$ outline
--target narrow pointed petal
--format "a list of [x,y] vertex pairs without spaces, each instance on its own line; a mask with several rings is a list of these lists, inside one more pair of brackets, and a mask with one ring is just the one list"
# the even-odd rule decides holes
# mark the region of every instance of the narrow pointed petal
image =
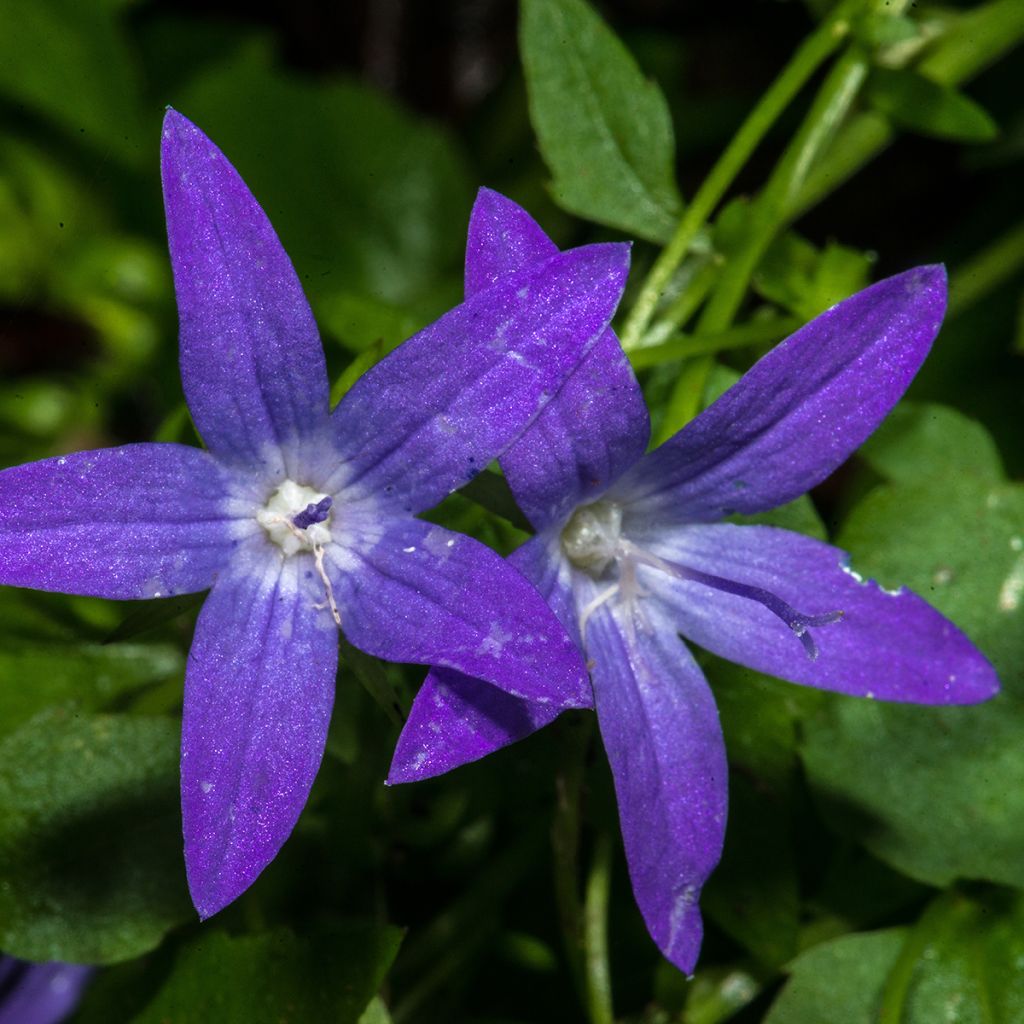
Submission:
[[954,624],[909,590],[889,592],[855,574],[844,551],[807,537],[772,527],[720,525],[679,527],[642,542],[659,557],[770,592],[806,616],[842,611],[839,621],[810,629],[818,654],[812,661],[794,632],[758,602],[689,582],[674,580],[657,572],[644,572],[643,585],[667,606],[677,629],[688,639],[725,658],[787,680],[847,694],[923,704],[971,704],[995,695],[999,682],[989,662]]
[[196,426],[211,451],[222,458],[248,465],[263,463],[274,473],[287,474],[279,449],[326,424],[329,396],[324,357],[315,323],[296,274],[267,217],[229,161],[197,127],[172,109],[163,121],[162,172],[169,245],[180,319],[181,370],[185,395]]
[[193,903],[204,920],[230,903],[250,886],[287,840],[304,806],[322,758],[332,706],[337,662],[337,630],[330,613],[321,606],[322,594],[305,579],[313,562],[294,557],[283,564],[274,556],[262,576],[226,575],[219,578],[200,614],[186,674],[182,740],[182,808],[187,876]]
[[139,444],[81,452],[15,467],[0,472],[0,583],[44,590],[121,599],[161,597],[207,589],[231,555],[239,527],[223,510],[229,486],[224,472],[210,455],[198,449],[172,444]]
[[[397,744],[388,778],[389,784],[419,781],[439,775],[481,758],[523,738],[553,721],[563,710],[560,706],[521,700],[488,683],[448,669],[431,669],[417,695]],[[534,538],[515,552],[509,559],[538,590],[574,638],[578,633],[572,595],[567,579],[560,577],[561,560],[551,556],[546,538]]]
[[[639,385],[613,331],[605,332],[533,424],[500,460],[520,508],[538,530],[565,519],[574,507],[595,499],[644,454],[650,438],[650,420]],[[466,295],[470,295],[504,277],[547,259],[558,250],[523,208],[495,192],[481,188],[471,216],[466,259]]]
[[614,778],[625,851],[635,897],[651,936],[665,956],[687,975],[694,970],[704,930],[698,903],[701,888],[721,856],[727,811],[727,764],[717,709],[703,675],[668,623],[655,613],[647,615],[649,630],[638,627],[631,635],[606,607],[593,614],[587,628],[588,649],[600,730]]
[[393,511],[418,512],[433,506],[454,489],[464,484],[512,444],[537,415],[605,330],[618,303],[628,271],[628,245],[604,244],[575,249],[505,278],[484,292],[479,292],[399,347],[356,382],[332,415],[335,446],[346,463],[331,487],[349,486],[358,495],[374,494]]
[[363,538],[353,537],[345,549],[335,545],[328,549],[329,571],[346,639],[366,652],[386,660],[450,668],[493,684],[513,695],[564,708],[588,705],[589,683],[580,653],[546,602],[524,576],[488,548],[473,539],[415,519],[391,519]]
[[820,482],[852,454],[902,396],[926,356],[939,329],[946,305],[946,275],[942,266],[923,266],[881,281],[823,313],[771,351],[718,400],[665,444],[645,458],[621,485],[626,501],[647,496],[645,511],[669,521],[715,521],[734,513],[757,513],[792,500]]

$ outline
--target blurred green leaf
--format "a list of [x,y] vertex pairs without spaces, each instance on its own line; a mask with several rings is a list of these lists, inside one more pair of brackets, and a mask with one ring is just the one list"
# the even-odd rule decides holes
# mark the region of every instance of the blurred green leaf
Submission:
[[37,713],[52,705],[65,704],[76,712],[108,709],[125,694],[183,672],[184,660],[177,649],[168,645],[153,646],[133,645],[103,646],[86,644],[33,646],[7,640],[0,649],[0,737],[12,732]]
[[376,346],[384,355],[425,325],[426,320],[403,308],[399,308],[363,295],[347,292],[337,292],[325,298],[320,304],[318,311],[322,326],[336,336],[347,349],[358,354]]
[[557,203],[570,212],[660,243],[670,238],[682,205],[676,186],[674,172],[675,150],[671,120],[665,99],[656,83],[645,78],[627,49],[584,0],[524,0],[521,7],[520,44],[529,97],[531,117],[544,158],[554,177],[552,188]]
[[131,608],[119,624],[104,640],[105,644],[119,643],[171,621],[201,605],[205,597],[204,593],[172,596],[158,600],[141,601]]
[[315,308],[322,297],[339,293],[359,293],[399,308],[427,294],[437,303],[439,289],[461,279],[462,252],[472,196],[461,152],[440,129],[411,116],[377,92],[346,80],[313,83],[276,68],[269,44],[251,39],[228,59],[198,72],[176,97],[174,105],[195,122],[222,148],[265,208],[292,259]]
[[178,726],[172,719],[101,715],[73,715],[57,711],[38,716],[0,743],[0,948],[23,959],[110,963],[135,957],[155,947],[169,929],[192,913],[185,891],[177,797]]
[[[864,1024],[876,1024],[885,980],[905,941],[906,929],[895,928],[872,933],[848,935],[816,946],[798,956],[792,965],[790,978],[765,1018],[765,1024]],[[945,1019],[937,1015],[929,1024]]]
[[874,470],[894,483],[909,483],[964,474],[995,483],[1003,480],[1003,471],[998,451],[990,435],[980,424],[952,408],[934,403],[914,403],[905,401],[900,403],[862,447],[859,454]]
[[951,86],[940,84],[913,70],[874,68],[867,86],[867,97],[871,105],[905,128],[929,136],[963,142],[989,142],[999,134],[998,125],[981,106]]
[[205,1019],[222,1024],[303,1024],[320,1021],[335,1024],[356,1024],[372,1000],[398,950],[403,934],[399,928],[368,925],[351,925],[330,929],[318,928],[298,936],[285,929],[264,933],[233,936],[212,929],[179,950],[174,968],[150,1004],[131,1020],[131,1024],[191,1024],[199,1007]]

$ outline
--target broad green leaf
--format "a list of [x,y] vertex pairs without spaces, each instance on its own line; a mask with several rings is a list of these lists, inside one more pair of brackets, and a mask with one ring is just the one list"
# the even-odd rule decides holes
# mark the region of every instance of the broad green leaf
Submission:
[[0,949],[29,960],[110,963],[135,957],[155,947],[168,930],[192,914],[185,890],[177,793],[178,725],[173,719],[102,715],[71,715],[57,711],[38,716],[0,742]]
[[990,435],[980,424],[952,408],[938,404],[901,402],[860,450],[860,456],[878,473],[895,483],[912,483],[964,474],[995,483],[1003,479],[1003,471],[998,450]]
[[0,649],[0,737],[12,732],[34,715],[52,705],[65,705],[66,709],[75,713],[110,708],[121,697],[155,682],[180,674],[184,667],[184,659],[177,649],[168,645],[147,645],[124,644],[107,646],[83,644],[26,645],[7,641]]
[[926,135],[963,142],[986,142],[995,139],[999,132],[998,125],[982,107],[953,87],[941,84],[913,70],[875,68],[867,84],[867,98],[874,107],[907,129]]
[[426,324],[426,320],[403,308],[399,308],[362,295],[349,292],[337,292],[324,299],[318,311],[324,328],[334,334],[349,351],[357,353],[376,347],[381,351],[378,360]]
[[382,95],[354,82],[339,80],[316,84],[276,68],[270,47],[260,40],[249,40],[227,59],[197,73],[175,98],[174,106],[194,121],[214,140],[236,167],[270,216],[316,310],[321,299],[336,293],[357,293],[399,308],[461,280],[461,261],[472,195],[461,152],[441,130],[406,113]]
[[131,1020],[131,1024],[191,1024],[199,1007],[205,1019],[223,1024],[252,1024],[263,1021],[279,1024],[304,1024],[323,1021],[333,1024],[356,1024],[367,1009],[395,956],[402,937],[401,929],[385,926],[351,925],[330,930],[318,929],[297,935],[285,929],[234,937],[217,930],[208,931],[181,949],[169,976],[150,1004]]
[[803,724],[803,756],[807,774],[835,828],[860,840],[873,853],[909,876],[941,886],[960,876],[1024,885],[1024,696],[1024,488],[990,483],[962,473],[946,474],[926,481],[874,489],[853,511],[838,540],[851,553],[853,568],[890,588],[906,584],[946,614],[975,641],[1000,673],[1004,691],[991,701],[974,707],[926,708],[830,696]]
[[520,43],[532,120],[543,156],[553,175],[552,191],[557,202],[571,213],[660,243],[669,239],[682,206],[674,178],[675,149],[671,120],[665,99],[657,85],[644,77],[629,52],[585,0],[524,0],[521,6]]
[[[765,1019],[765,1024],[854,1024],[877,1024],[885,981],[905,941],[906,929],[895,928],[878,932],[848,935],[816,946],[798,956],[791,966],[791,975]],[[936,1016],[930,1024],[944,1019]]]

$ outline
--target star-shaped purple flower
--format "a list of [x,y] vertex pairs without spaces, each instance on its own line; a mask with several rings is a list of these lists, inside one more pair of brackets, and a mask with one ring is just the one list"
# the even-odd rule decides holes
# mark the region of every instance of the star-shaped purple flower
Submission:
[[222,153],[192,123],[170,110],[163,125],[162,166],[169,239],[180,316],[181,370],[186,399],[207,451],[173,444],[137,444],[44,460],[0,472],[0,583],[121,599],[160,597],[212,588],[200,614],[185,679],[182,748],[182,802],[187,874],[193,901],[204,919],[238,897],[276,854],[300,815],[324,750],[336,675],[339,627],[354,646],[385,660],[443,665],[480,677],[516,696],[563,707],[586,705],[590,692],[580,655],[542,598],[524,578],[484,545],[414,517],[460,486],[516,439],[608,325],[628,274],[628,246],[599,244],[559,255],[506,276],[423,330],[360,379],[331,413],[324,357],[313,318],[293,268],[263,211]]
[[[727,809],[727,764],[717,712],[705,679],[677,634],[722,657],[791,681],[862,697],[930,704],[972,703],[991,697],[999,687],[993,668],[957,628],[909,590],[890,592],[856,575],[844,551],[780,528],[721,522],[734,513],[758,513],[790,501],[821,481],[860,445],[904,392],[928,351],[944,313],[946,286],[942,267],[922,267],[875,284],[818,317],[765,356],[733,388],[660,448],[645,455],[651,428],[641,392],[613,333],[609,329],[533,426],[501,460],[511,488],[538,533],[510,558],[537,585],[588,657],[600,730],[613,772],[633,892],[651,935],[666,957],[686,973],[694,968],[703,935],[698,894],[721,854]],[[510,697],[488,684],[437,668],[419,691],[388,776],[391,783],[422,780],[483,756],[551,722],[560,709]],[[522,209],[494,192],[482,191],[473,212],[467,249],[466,290],[469,296],[554,254],[556,247]]]

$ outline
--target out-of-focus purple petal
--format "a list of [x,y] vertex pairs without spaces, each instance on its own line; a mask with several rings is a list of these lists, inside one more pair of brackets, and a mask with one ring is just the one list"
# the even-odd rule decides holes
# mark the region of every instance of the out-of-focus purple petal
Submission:
[[373,494],[391,510],[407,513],[427,509],[470,479],[506,449],[534,419],[608,325],[625,284],[629,259],[628,245],[604,244],[575,249],[511,276],[473,296],[413,337],[366,373],[344,397],[331,417],[336,447],[346,463],[328,489],[334,491],[346,485],[359,494]]
[[824,312],[770,352],[701,415],[639,463],[617,489],[627,501],[646,496],[645,511],[668,522],[715,521],[733,513],[757,513],[792,500],[824,479],[866,439],[905,391],[928,352],[940,326],[946,303],[946,276],[943,266],[923,266],[881,281]]
[[989,662],[954,624],[909,590],[890,592],[856,575],[843,551],[808,537],[771,527],[722,524],[662,530],[658,537],[636,538],[661,558],[770,592],[806,616],[842,611],[839,621],[810,630],[819,652],[812,661],[792,630],[758,602],[691,582],[673,580],[656,571],[644,571],[642,585],[668,606],[676,628],[688,639],[725,658],[787,680],[847,694],[923,704],[969,704],[987,699],[998,691],[998,678]]
[[271,556],[262,575],[228,574],[219,578],[200,614],[186,674],[182,742],[182,805],[186,866],[191,897],[201,918],[208,918],[238,897],[254,881],[289,836],[305,804],[323,754],[332,705],[337,664],[337,627],[323,603],[323,595],[310,558],[293,557],[283,563]]
[[0,955],[0,1024],[60,1024],[77,1005],[85,987],[94,972],[91,966],[58,962],[34,963]]
[[[538,530],[564,519],[575,506],[593,500],[645,453],[650,436],[650,420],[639,385],[613,331],[606,331],[533,424],[500,460],[520,507]],[[481,188],[471,216],[466,259],[466,295],[471,295],[504,277],[543,261],[559,250],[519,205],[495,192]]]
[[263,465],[274,475],[288,475],[293,471],[281,458],[299,435],[317,432],[327,422],[329,395],[324,356],[313,317],[294,270],[267,217],[231,164],[199,128],[171,109],[165,117],[162,142],[162,173],[170,252],[180,319],[181,367],[185,395],[196,426],[213,454],[246,466]]
[[119,599],[151,598],[207,589],[230,555],[240,527],[223,511],[228,493],[227,476],[210,455],[198,449],[172,444],[136,444],[115,448],[81,452],[15,467],[0,472],[0,584]]
[[497,686],[510,694],[563,708],[585,706],[590,702],[589,683],[581,655],[543,598],[521,574],[490,549],[468,537],[419,520],[398,518],[386,521],[365,536],[353,535],[343,549],[338,544],[328,549],[329,569],[345,635],[356,647],[385,660],[423,664],[454,669]]
[[[417,694],[395,750],[388,778],[389,784],[418,781],[436,776],[483,757],[521,739],[551,722],[564,709],[555,705],[522,700],[482,681],[448,669],[432,669]],[[548,554],[548,540],[534,537],[508,559],[533,583],[574,637],[578,635],[573,599],[567,580],[560,579],[561,560]]]
[[587,640],[600,730],[613,774],[626,856],[634,894],[650,934],[666,958],[687,974],[692,972],[699,953],[703,931],[698,901],[702,886],[721,856],[727,810],[727,765],[717,709],[702,673],[676,636],[671,624],[649,608],[646,623],[631,631],[621,625],[606,605],[592,615],[587,626]]

